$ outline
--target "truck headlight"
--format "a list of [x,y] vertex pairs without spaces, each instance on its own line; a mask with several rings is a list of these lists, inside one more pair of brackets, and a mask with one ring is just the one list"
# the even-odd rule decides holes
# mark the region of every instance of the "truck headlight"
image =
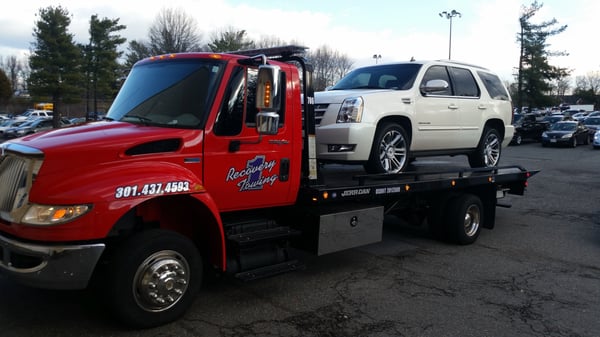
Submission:
[[42,226],[49,225],[56,225],[71,221],[87,213],[92,208],[88,205],[73,205],[69,206],[57,205],[45,205],[31,204],[20,222],[30,225],[38,225]]
[[362,97],[354,97],[350,98],[347,98],[344,100],[338,113],[338,116],[336,122],[339,123],[355,123],[361,122],[363,110],[364,103]]

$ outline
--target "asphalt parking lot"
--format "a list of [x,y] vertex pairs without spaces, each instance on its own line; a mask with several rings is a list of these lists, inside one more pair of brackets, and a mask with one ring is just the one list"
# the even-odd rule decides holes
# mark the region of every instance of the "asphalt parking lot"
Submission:
[[[476,243],[469,246],[457,246],[432,240],[422,228],[409,227],[392,217],[386,220],[384,239],[381,243],[315,258],[304,257],[307,269],[245,284],[223,279],[206,284],[193,306],[184,318],[168,325],[148,330],[128,330],[114,323],[86,291],[73,292],[38,290],[15,285],[0,277],[0,336],[209,336],[213,337],[280,336],[325,336],[329,337],[390,336],[599,336],[600,330],[600,151],[587,146],[572,148],[543,148],[538,142],[504,148],[503,165],[514,164],[542,172],[531,178],[525,197],[511,196],[512,208],[498,208],[496,229],[484,230]],[[420,160],[425,165],[466,164],[466,157],[438,157]]]

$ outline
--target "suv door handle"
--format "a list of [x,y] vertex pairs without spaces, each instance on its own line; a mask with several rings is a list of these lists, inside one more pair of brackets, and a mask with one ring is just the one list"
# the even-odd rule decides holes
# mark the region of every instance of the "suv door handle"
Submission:
[[449,104],[448,107],[449,109],[454,110],[458,109],[459,107],[455,104]]
[[479,106],[478,104],[478,109],[483,110],[487,109],[486,105],[482,104],[480,104]]

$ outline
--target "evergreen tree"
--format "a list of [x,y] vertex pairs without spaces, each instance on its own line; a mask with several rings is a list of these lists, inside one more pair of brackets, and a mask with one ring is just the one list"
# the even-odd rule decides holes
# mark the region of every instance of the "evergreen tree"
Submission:
[[99,20],[97,15],[93,15],[90,20],[90,40],[87,46],[81,47],[85,50],[86,64],[86,84],[88,103],[88,112],[90,112],[89,102],[91,97],[93,104],[93,111],[97,113],[98,109],[97,102],[99,98],[113,98],[118,90],[117,83],[123,72],[117,60],[123,54],[117,50],[120,44],[125,43],[126,39],[114,33],[127,28],[123,25],[119,25],[119,19],[111,20],[107,18]]
[[60,127],[61,107],[63,102],[75,102],[81,99],[82,88],[82,51],[73,41],[73,35],[67,32],[71,21],[68,11],[60,6],[56,7],[50,7],[39,9],[39,20],[35,24],[33,35],[35,40],[32,44],[32,53],[29,60],[31,74],[28,79],[28,87],[33,96],[40,98],[50,97],[54,105],[54,127]]
[[208,45],[209,49],[213,52],[221,52],[234,51],[254,48],[255,44],[252,40],[249,40],[246,36],[246,30],[236,30],[232,27],[220,32],[216,32],[212,34],[212,41]]
[[519,19],[520,20],[521,32],[516,36],[521,46],[521,52],[519,64],[517,102],[517,106],[521,109],[525,103],[530,107],[540,107],[552,105],[557,102],[552,102],[548,94],[552,88],[551,82],[558,79],[568,76],[570,72],[566,68],[562,68],[550,65],[548,58],[550,56],[562,56],[568,54],[565,52],[548,51],[549,44],[547,42],[547,38],[563,32],[567,28],[567,24],[554,29],[558,22],[554,19],[537,24],[532,23],[531,20],[544,5],[535,1],[528,7],[523,7],[522,13]]
[[11,83],[4,70],[0,69],[0,105],[5,105],[12,96],[13,90],[12,92]]

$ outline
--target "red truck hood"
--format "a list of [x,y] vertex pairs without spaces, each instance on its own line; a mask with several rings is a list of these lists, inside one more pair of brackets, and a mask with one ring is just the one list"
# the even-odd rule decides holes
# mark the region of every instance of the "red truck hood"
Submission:
[[[129,158],[135,155],[147,153],[160,153],[162,144],[164,152],[172,153],[176,150],[186,148],[181,146],[184,142],[201,139],[202,132],[198,130],[153,127],[115,121],[111,122],[96,122],[69,128],[59,129],[32,135],[9,141],[38,149],[44,153],[46,165],[43,169],[47,174],[57,170],[81,170],[100,163],[108,163]],[[160,144],[143,152],[127,153],[138,147],[143,151],[143,144]],[[167,144],[172,147],[179,143],[178,149],[168,148]],[[58,160],[62,164],[56,164]]]

